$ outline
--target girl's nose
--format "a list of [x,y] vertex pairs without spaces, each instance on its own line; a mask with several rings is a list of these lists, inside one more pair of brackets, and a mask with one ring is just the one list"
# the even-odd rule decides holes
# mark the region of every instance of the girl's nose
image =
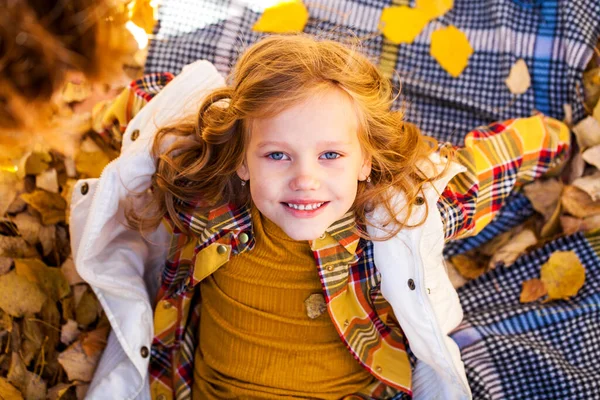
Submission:
[[290,188],[295,191],[302,191],[315,190],[319,189],[320,185],[320,181],[313,176],[304,174],[294,177],[290,182]]

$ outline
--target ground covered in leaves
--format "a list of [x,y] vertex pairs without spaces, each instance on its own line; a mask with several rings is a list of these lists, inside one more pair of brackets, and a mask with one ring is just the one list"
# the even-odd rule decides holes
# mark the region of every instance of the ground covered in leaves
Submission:
[[[106,342],[110,326],[92,290],[78,275],[71,256],[68,223],[68,212],[72,188],[77,179],[100,176],[103,167],[118,154],[118,144],[106,140],[98,123],[106,106],[123,87],[125,80],[110,86],[99,87],[74,78],[65,87],[55,116],[65,125],[65,136],[74,141],[72,146],[65,146],[62,139],[55,143],[37,145],[32,148],[8,148],[0,146],[0,332],[0,399],[83,399]],[[559,236],[600,229],[600,104],[600,68],[597,57],[590,64],[585,74],[581,98],[590,116],[572,128],[576,137],[573,155],[561,177],[534,182],[523,190],[538,212],[532,218],[477,249],[451,258],[451,278],[456,288],[500,264],[509,266],[521,255]],[[567,299],[575,295],[585,282],[585,270],[573,252],[557,252],[541,267],[539,279],[523,282],[522,302]],[[399,43],[410,43],[417,33],[396,30],[398,19],[420,17],[422,27],[452,7],[452,1],[438,1],[435,9],[429,9],[426,1],[417,1],[416,12],[404,7],[393,7],[382,14],[382,34]],[[296,4],[265,13],[254,29],[268,31],[280,30],[281,13],[291,13],[297,30],[302,30],[307,15],[305,6]],[[519,60],[505,81],[515,96],[525,92],[531,86],[527,66]],[[467,42],[460,60],[448,59],[443,50],[431,52],[453,77],[461,74],[472,51]],[[148,32],[152,32],[153,12],[148,1],[136,1],[137,24]],[[143,54],[136,54],[129,68],[129,78],[140,76]],[[442,32],[438,41],[450,40],[452,35],[462,38],[460,31]],[[570,124],[568,106],[566,122]]]

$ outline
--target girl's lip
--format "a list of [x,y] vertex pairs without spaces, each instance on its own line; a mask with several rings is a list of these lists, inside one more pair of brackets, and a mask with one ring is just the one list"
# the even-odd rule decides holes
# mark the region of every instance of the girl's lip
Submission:
[[[298,210],[290,207],[285,203],[281,203],[286,211],[295,217],[300,218],[311,218],[320,214],[325,209],[329,202],[324,202],[319,208],[312,210]],[[313,204],[318,202],[301,203],[289,202],[295,204]]]
[[281,202],[284,203],[298,204],[309,204],[322,203],[326,203],[326,201],[322,200],[314,200],[308,199],[310,200],[293,200],[285,201]]

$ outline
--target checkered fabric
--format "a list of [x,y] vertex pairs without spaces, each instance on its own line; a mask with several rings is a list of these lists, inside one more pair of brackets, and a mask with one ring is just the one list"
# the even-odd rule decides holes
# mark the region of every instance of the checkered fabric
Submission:
[[[597,366],[600,355],[600,342],[598,332],[600,321],[600,232],[585,235],[580,233],[558,239],[520,258],[509,267],[499,267],[460,288],[458,292],[464,312],[464,321],[450,334],[460,348],[474,399],[519,399],[600,399],[600,378]],[[586,268],[586,279],[584,285],[577,295],[568,300],[553,301],[545,304],[539,302],[520,304],[519,299],[523,281],[539,277],[541,267],[553,252],[573,250]]]

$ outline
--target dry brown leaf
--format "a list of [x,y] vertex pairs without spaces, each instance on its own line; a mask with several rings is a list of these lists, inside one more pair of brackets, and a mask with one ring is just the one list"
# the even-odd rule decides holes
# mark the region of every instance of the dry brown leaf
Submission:
[[577,179],[571,184],[574,186],[584,191],[591,197],[592,201],[596,201],[600,200],[600,171],[596,171],[593,175],[588,175]]
[[87,392],[89,388],[89,384],[79,384],[76,388],[76,395],[78,400],[84,400],[86,396]]
[[594,231],[598,229],[600,229],[600,214],[596,214],[598,215],[591,216],[583,219],[582,228],[583,231]]
[[31,258],[29,259],[15,259],[15,269],[18,275],[23,277],[36,284],[42,289],[45,294],[55,301],[62,299],[71,293],[71,289],[60,268],[48,267],[41,260]]
[[54,249],[56,244],[56,225],[48,225],[46,226],[42,226],[39,233],[39,239],[42,246],[43,251],[43,255],[46,256],[51,253]]
[[0,377],[0,398],[8,400],[23,400],[23,396],[19,390],[9,383],[9,381],[3,377]]
[[492,239],[479,247],[478,250],[483,255],[490,257],[494,254],[503,246],[510,241],[511,238],[522,230],[524,226],[520,225],[502,233],[496,236]]
[[45,294],[41,292],[37,285],[20,276],[14,270],[0,276],[0,308],[9,314],[14,317],[20,317],[26,314],[39,312],[46,298]]
[[18,231],[21,236],[28,244],[33,245],[39,242],[39,238],[40,230],[42,226],[40,219],[36,216],[31,215],[28,213],[24,212],[19,214],[12,218],[12,222],[17,226]]
[[567,103],[566,103],[564,104],[563,105],[563,110],[565,115],[563,121],[567,126],[571,127],[573,122],[573,113],[571,104]]
[[445,261],[445,268],[450,281],[455,289],[457,289],[463,286],[468,280],[463,277],[452,263],[448,261]]
[[77,153],[75,159],[76,167],[76,171],[88,178],[99,178],[104,168],[110,161],[109,157],[102,151],[98,151],[90,152],[81,151]]
[[49,165],[52,161],[52,156],[46,151],[33,151],[25,154],[21,159],[18,165],[18,171],[17,173],[20,178],[22,178],[26,175],[36,175],[41,173],[48,169]]
[[56,169],[51,168],[36,176],[36,184],[37,188],[45,190],[54,193],[58,193],[59,188],[58,181],[58,177]]
[[595,166],[595,167],[600,169],[600,145],[596,145],[596,146],[591,147],[584,151],[582,155],[583,160],[589,164]]
[[25,364],[29,364],[42,345],[44,337],[40,328],[38,325],[39,322],[35,321],[34,315],[26,315],[22,322],[22,332],[23,338],[21,354]]
[[568,185],[564,188],[561,200],[565,211],[574,216],[579,218],[583,218],[598,214],[600,214],[600,201],[594,202],[586,192],[572,185]]
[[61,268],[63,274],[71,286],[76,285],[81,283],[85,283],[85,282],[78,273],[74,264],[72,256],[69,256],[62,265]]
[[4,275],[6,273],[11,269],[13,262],[12,258],[1,256],[0,257],[0,275]]
[[47,385],[45,381],[38,376],[38,375],[28,371],[18,352],[13,352],[12,355],[9,371],[7,377],[10,383],[11,383],[21,391],[27,400],[45,400],[46,398]]
[[72,287],[75,307],[77,307],[83,296],[86,291],[88,291],[88,285],[86,284],[77,284]]
[[555,210],[557,205],[560,201],[560,196],[563,189],[563,184],[556,179],[550,179],[546,180],[537,180],[523,187],[525,195],[530,201],[534,209],[544,216],[544,220],[548,222]]
[[4,216],[15,199],[20,189],[22,189],[22,184],[19,178],[16,173],[11,172],[0,169],[0,216]]
[[86,334],[82,334],[80,339],[71,345],[58,356],[58,360],[64,369],[70,381],[78,380],[76,381],[90,382],[93,376],[93,373],[99,360],[106,343],[106,336],[109,331],[105,328],[101,328]]
[[450,258],[451,262],[460,274],[462,276],[467,279],[474,279],[478,277],[484,273],[486,269],[486,266],[480,263],[473,257],[463,254],[459,254]]
[[522,59],[518,59],[512,66],[509,75],[505,81],[505,83],[509,89],[511,93],[519,95],[524,93],[528,90],[531,85],[531,79],[526,62]]
[[544,239],[552,237],[560,232],[561,228],[560,218],[562,210],[562,207],[560,201],[556,202],[554,211],[547,221],[544,224],[540,232],[540,238]]
[[66,172],[68,177],[71,178],[75,178],[77,175],[76,165],[74,159],[70,157],[65,157],[64,163]]
[[65,85],[62,92],[62,96],[61,100],[67,103],[77,102],[81,102],[87,98],[91,95],[91,85],[86,81],[74,82],[68,81]]
[[132,10],[131,15],[131,21],[136,25],[144,29],[147,34],[152,34],[154,26],[157,20],[156,9],[152,5],[152,0],[135,0]]
[[563,233],[566,235],[570,235],[575,233],[581,230],[583,223],[583,219],[573,217],[566,215],[560,215],[560,221]]
[[47,400],[57,400],[61,399],[74,384],[75,383],[59,383],[53,387],[48,390],[47,396]]
[[585,168],[585,162],[583,158],[581,153],[577,152],[572,156],[563,172],[563,176],[567,184],[571,184],[574,180],[582,176],[584,172]]
[[588,116],[573,127],[573,131],[577,138],[577,142],[581,149],[586,149],[594,146],[600,144],[600,124],[597,120],[590,116]]
[[310,319],[315,319],[322,315],[323,313],[327,311],[327,306],[323,294],[319,293],[314,293],[309,296],[304,302],[305,306],[306,314]]
[[575,252],[571,251],[556,251],[550,257],[546,263],[541,266],[541,279],[544,283],[548,291],[549,300],[556,299],[567,299],[576,295],[583,285],[585,281],[585,270]]
[[61,337],[60,339],[63,344],[68,345],[70,344],[78,338],[81,332],[78,328],[78,325],[76,321],[70,319],[62,326],[61,331]]
[[58,194],[36,189],[34,192],[21,194],[21,197],[26,203],[30,205],[41,214],[43,224],[48,225],[54,224],[65,221],[65,215],[66,203],[64,199]]
[[96,297],[93,293],[91,289],[87,289],[83,294],[78,302],[76,300],[76,307],[75,311],[76,319],[77,323],[82,326],[87,326],[95,322],[99,315],[100,306]]
[[520,297],[520,303],[526,303],[535,301],[546,295],[548,293],[546,288],[543,282],[539,279],[529,279],[531,280],[524,281],[522,285],[522,289]]
[[537,238],[533,231],[529,229],[525,229],[516,235],[506,244],[499,249],[492,257],[489,264],[489,268],[494,268],[499,264],[503,264],[506,266],[511,266],[519,256],[524,253],[527,248],[537,243]]
[[27,243],[22,237],[18,237],[4,236],[0,235],[0,256],[8,257],[13,258],[18,258],[37,257],[38,255],[36,249]]

